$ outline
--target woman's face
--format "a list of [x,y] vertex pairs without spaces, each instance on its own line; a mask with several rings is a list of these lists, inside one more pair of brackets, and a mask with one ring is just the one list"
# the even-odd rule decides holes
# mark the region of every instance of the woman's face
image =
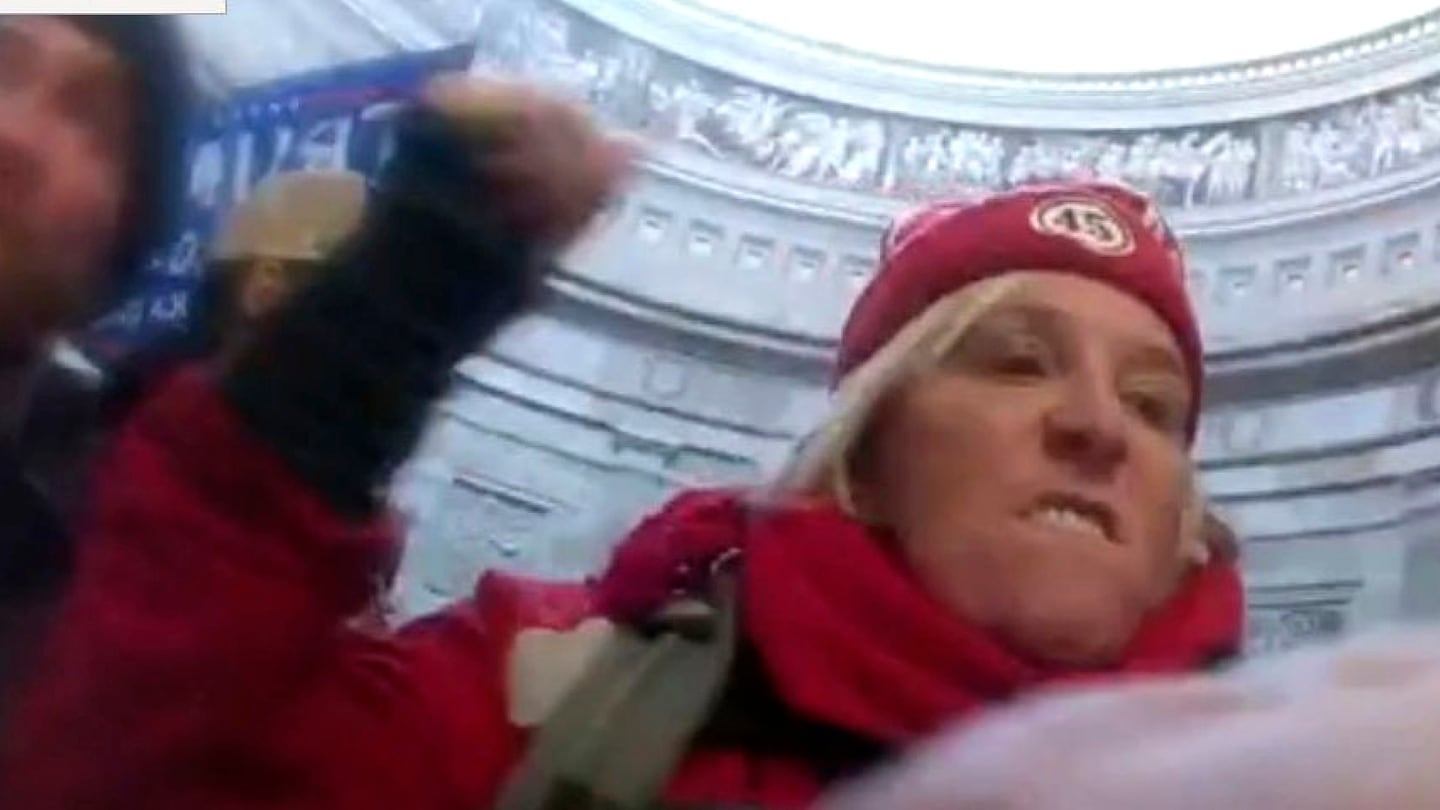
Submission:
[[938,367],[911,380],[881,406],[855,463],[856,492],[863,510],[896,533],[904,556],[920,582],[942,602],[1028,656],[1057,664],[1101,664],[1120,654],[1146,612],[1164,600],[1176,584],[1185,564],[1179,528],[1190,494],[1185,432],[1192,394],[1178,348],[1167,326],[1143,303],[1104,284],[1064,273],[1035,273],[977,320]]

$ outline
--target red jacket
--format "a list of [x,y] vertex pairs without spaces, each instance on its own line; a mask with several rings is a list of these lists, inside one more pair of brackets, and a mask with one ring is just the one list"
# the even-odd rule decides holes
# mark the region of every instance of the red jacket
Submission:
[[[388,635],[349,621],[367,609],[377,574],[394,562],[394,536],[383,526],[348,526],[303,489],[278,460],[253,442],[202,377],[183,377],[141,412],[114,448],[71,598],[61,612],[38,689],[24,702],[4,745],[3,806],[31,810],[55,808],[297,808],[467,810],[487,807],[524,748],[525,734],[508,720],[505,680],[510,644],[521,627],[571,627],[605,601],[623,613],[646,589],[524,583],[497,575],[484,578],[474,599]],[[745,551],[744,624],[782,701],[797,713],[888,745],[902,745],[960,714],[1048,677],[943,618],[870,541],[851,539],[825,515],[801,511],[773,523],[774,534],[813,537],[822,554],[796,559],[806,542],[755,543]],[[817,771],[801,757],[703,745],[686,760],[667,792],[671,801],[747,803],[780,809],[806,806],[823,787]],[[1190,668],[1239,636],[1239,589],[1229,565],[1201,573],[1142,637],[1122,668],[1140,673]],[[649,552],[686,533],[652,520],[642,525],[642,542],[617,565],[641,572],[665,556]],[[723,545],[735,514],[709,502],[695,547]],[[852,582],[856,568],[888,572]],[[843,560],[851,552],[875,559]]]

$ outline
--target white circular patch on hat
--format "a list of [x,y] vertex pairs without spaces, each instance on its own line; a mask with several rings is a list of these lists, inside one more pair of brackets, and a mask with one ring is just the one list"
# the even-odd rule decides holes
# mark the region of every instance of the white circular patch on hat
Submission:
[[1131,231],[1109,206],[1100,201],[1087,198],[1064,197],[1043,200],[1032,209],[1030,220],[1032,227],[1041,234],[1064,237],[1077,242],[1092,252],[1107,256],[1125,256],[1134,252],[1137,243]]

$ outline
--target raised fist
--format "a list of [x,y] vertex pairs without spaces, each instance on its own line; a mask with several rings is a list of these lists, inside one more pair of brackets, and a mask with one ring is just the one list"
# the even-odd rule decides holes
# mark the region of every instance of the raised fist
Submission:
[[463,136],[474,139],[478,164],[493,192],[494,205],[508,226],[518,229],[547,247],[560,250],[576,238],[629,174],[639,150],[636,140],[603,134],[583,109],[525,83],[476,78],[456,73],[432,79],[422,94],[422,103],[452,123]]

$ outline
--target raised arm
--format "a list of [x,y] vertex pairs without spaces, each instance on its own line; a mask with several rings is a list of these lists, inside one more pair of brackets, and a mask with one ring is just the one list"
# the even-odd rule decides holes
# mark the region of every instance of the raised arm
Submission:
[[415,441],[429,404],[443,391],[452,365],[533,300],[543,263],[576,233],[625,170],[627,154],[595,133],[580,114],[519,87],[449,83],[434,88],[428,106],[409,115],[394,163],[376,190],[368,221],[320,284],[303,293],[228,370],[182,376],[141,410],[120,438],[103,475],[94,522],[86,532],[76,587],[60,617],[39,681],[9,728],[2,765],[6,807],[448,807],[478,788],[474,769],[460,775],[450,751],[467,747],[466,757],[508,759],[492,641],[472,604],[391,637],[371,636],[348,622],[364,610],[398,551],[374,495]]

